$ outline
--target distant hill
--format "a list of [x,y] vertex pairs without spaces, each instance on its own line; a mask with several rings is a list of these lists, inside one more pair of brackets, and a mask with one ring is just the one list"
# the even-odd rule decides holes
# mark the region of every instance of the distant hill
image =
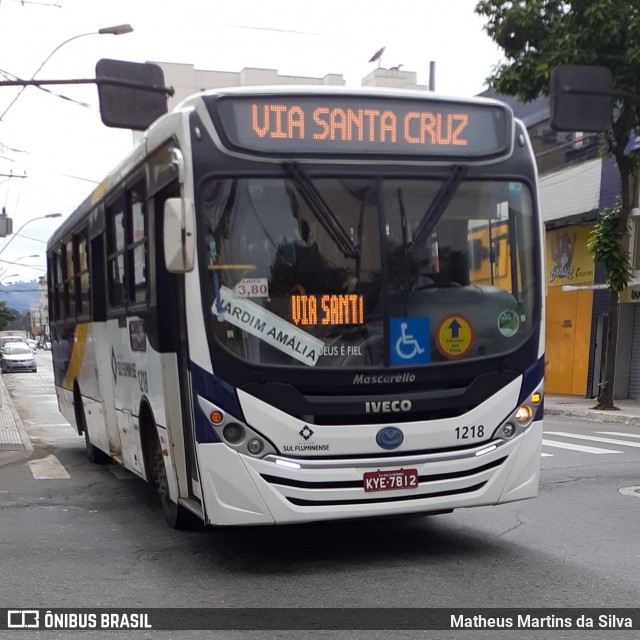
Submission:
[[22,313],[28,312],[32,305],[39,305],[39,286],[36,280],[31,282],[20,282],[7,285],[0,285],[0,301],[4,301],[9,308]]

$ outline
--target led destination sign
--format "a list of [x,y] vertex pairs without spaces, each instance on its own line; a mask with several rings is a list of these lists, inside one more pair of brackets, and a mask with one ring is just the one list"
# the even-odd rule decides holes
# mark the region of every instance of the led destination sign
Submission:
[[218,97],[209,106],[225,143],[232,148],[262,154],[290,156],[364,154],[382,156],[421,156],[437,158],[482,159],[510,154],[512,141],[512,115],[508,107],[499,103],[411,99],[370,96],[276,95],[265,97]]
[[291,303],[291,316],[295,325],[307,326],[322,325],[362,325],[364,321],[364,305],[363,296],[358,294],[317,295],[292,295],[290,299]]

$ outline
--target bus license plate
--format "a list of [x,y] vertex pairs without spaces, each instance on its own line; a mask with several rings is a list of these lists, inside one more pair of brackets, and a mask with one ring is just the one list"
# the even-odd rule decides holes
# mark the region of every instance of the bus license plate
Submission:
[[371,492],[406,489],[416,489],[419,485],[419,479],[417,469],[401,469],[399,470],[394,470],[370,472],[364,474],[363,479],[365,492]]

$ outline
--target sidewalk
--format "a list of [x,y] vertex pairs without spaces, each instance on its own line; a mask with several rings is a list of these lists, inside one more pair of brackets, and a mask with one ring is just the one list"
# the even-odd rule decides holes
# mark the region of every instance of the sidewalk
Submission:
[[29,437],[15,408],[8,392],[2,376],[0,378],[0,464],[4,464],[31,455],[33,448]]
[[592,421],[618,423],[636,425],[640,427],[640,401],[627,399],[613,401],[618,410],[605,411],[594,409],[597,400],[575,396],[549,395],[544,396],[544,404],[545,416],[561,416],[588,420]]

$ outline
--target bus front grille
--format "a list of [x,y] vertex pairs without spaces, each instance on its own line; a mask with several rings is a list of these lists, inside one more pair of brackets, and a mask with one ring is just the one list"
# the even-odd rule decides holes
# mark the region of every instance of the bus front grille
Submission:
[[[474,492],[483,488],[492,476],[507,460],[507,456],[502,456],[485,464],[467,467],[456,471],[440,473],[423,473],[418,476],[418,487],[409,491],[391,492],[385,491],[365,493],[363,479],[325,480],[320,479],[308,480],[297,478],[277,476],[261,472],[260,477],[292,504],[307,507],[365,505],[404,501],[425,500],[450,496],[457,496]],[[327,476],[331,477],[331,471],[327,469]]]
[[476,491],[483,488],[487,482],[483,482],[472,486],[460,489],[447,490],[425,494],[407,495],[403,496],[387,497],[380,495],[378,497],[343,500],[313,500],[287,497],[288,501],[297,506],[319,507],[324,506],[341,506],[364,505],[416,500],[459,495]]

